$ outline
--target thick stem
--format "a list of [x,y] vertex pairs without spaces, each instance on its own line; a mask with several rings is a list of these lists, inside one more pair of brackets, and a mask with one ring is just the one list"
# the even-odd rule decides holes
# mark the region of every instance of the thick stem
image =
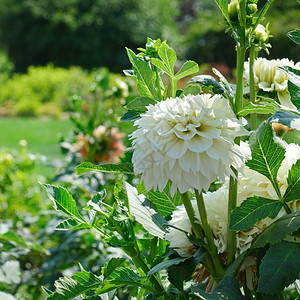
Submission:
[[176,97],[177,83],[176,79],[173,77],[171,79],[171,97],[174,98]]
[[[229,230],[229,218],[232,211],[236,206],[237,200],[237,196],[238,182],[237,178],[230,176],[229,189],[228,210],[228,218],[227,239],[227,265],[234,261],[235,257],[236,249],[236,232],[231,230]],[[236,177],[238,176],[238,172],[233,167],[232,169]]]
[[[254,77],[254,63],[256,56],[256,46],[254,45],[252,45],[250,49],[249,64],[249,76],[250,96],[250,101],[255,104],[256,100],[255,80]],[[257,115],[256,113],[252,113],[251,115],[250,113],[250,120],[251,130],[255,130],[257,127]]]
[[212,233],[211,229],[208,223],[207,214],[203,197],[202,192],[195,190],[196,199],[201,221],[202,226],[210,249],[210,254],[213,260],[213,261],[215,268],[215,274],[212,274],[217,281],[219,281],[223,278],[224,274],[224,268],[222,264],[221,260],[217,252],[217,249],[214,243],[214,237]]
[[243,77],[244,65],[246,50],[246,46],[244,45],[240,45],[242,46],[237,46],[237,82],[235,100],[235,112],[236,114],[241,110],[243,102]]
[[203,242],[204,237],[199,223],[197,223],[197,219],[196,218],[194,209],[192,205],[189,197],[187,193],[188,192],[181,194],[181,197],[185,208],[192,226],[194,232],[197,238],[201,239]]

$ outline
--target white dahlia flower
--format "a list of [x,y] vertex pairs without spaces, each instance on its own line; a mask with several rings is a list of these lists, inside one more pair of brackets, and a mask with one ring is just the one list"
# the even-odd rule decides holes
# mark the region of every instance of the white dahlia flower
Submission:
[[[208,220],[214,236],[214,242],[217,248],[217,251],[224,263],[226,262],[227,234],[228,218],[227,220],[228,200],[228,189],[225,185],[214,192],[203,194],[205,206],[206,206]],[[185,209],[183,205],[178,207],[178,209],[172,213],[172,218],[169,222],[170,225],[175,226],[170,228],[164,238],[170,242],[170,247],[174,249],[181,257],[190,257],[195,253],[196,247],[190,242],[185,233],[176,229],[178,228],[187,232],[192,233],[192,227]],[[237,255],[249,249],[254,238],[256,236],[266,228],[271,222],[268,218],[260,221],[248,230],[237,233]],[[239,279],[241,283],[245,278],[244,273],[247,272],[247,287],[252,288],[256,281],[255,270],[255,260],[250,257],[241,265]],[[206,281],[206,291],[212,291],[216,285],[216,282],[204,266],[200,266],[195,272],[194,280],[198,282]],[[196,215],[197,220],[201,223],[196,201],[194,199],[192,202]]]
[[243,157],[234,143],[235,137],[248,134],[240,121],[236,119],[227,99],[219,95],[201,94],[203,95],[188,95],[183,98],[169,98],[154,105],[149,105],[146,112],[134,124],[139,128],[131,134],[134,152],[132,160],[135,174],[142,174],[142,179],[147,190],[159,188],[161,192],[169,180],[172,182],[171,193],[173,196],[177,189],[182,194],[192,187],[200,191],[203,189],[207,191],[211,183],[217,179],[224,182],[225,176],[233,175],[230,166],[238,167],[243,161]]
[[[227,231],[228,221],[227,217],[228,203],[228,188],[224,186],[214,192],[210,192],[203,194],[204,201],[207,213],[208,221],[215,237],[214,242],[217,248],[218,253],[222,254],[226,251],[227,245]],[[176,227],[170,227],[168,232],[164,237],[170,242],[170,246],[181,256],[186,257],[193,255],[196,249],[192,243],[188,239],[185,233],[176,229],[177,228],[181,229],[192,234],[192,227],[185,209],[183,205],[181,205],[172,214],[172,218],[169,222],[169,224]],[[237,252],[239,254],[245,251],[249,248],[254,237],[270,224],[270,220],[263,220],[255,224],[253,228],[237,233]],[[195,211],[197,220],[201,223],[199,213],[197,206],[196,200],[192,200],[192,204]]]
[[[257,88],[262,90],[266,92],[277,92],[278,99],[282,105],[292,109],[297,109],[293,103],[291,102],[290,95],[288,91],[288,75],[277,67],[284,66],[289,66],[295,68],[300,68],[299,62],[295,66],[294,62],[287,59],[282,59],[268,60],[265,58],[257,58],[254,63],[254,72],[255,84]],[[244,67],[245,72],[244,73],[245,78],[249,81],[249,62],[245,62]]]

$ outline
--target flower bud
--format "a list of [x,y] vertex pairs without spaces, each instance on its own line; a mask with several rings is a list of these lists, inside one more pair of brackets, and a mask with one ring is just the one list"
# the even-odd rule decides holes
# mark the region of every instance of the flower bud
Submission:
[[257,10],[257,5],[253,3],[252,4],[248,4],[247,7],[247,14],[250,15],[254,14]]
[[239,1],[237,0],[232,0],[228,6],[228,9],[229,17],[231,21],[237,21],[238,19],[238,15],[240,10]]
[[263,25],[259,24],[256,28],[254,32],[255,38],[258,42],[264,43],[268,40],[269,36],[269,35],[266,29]]

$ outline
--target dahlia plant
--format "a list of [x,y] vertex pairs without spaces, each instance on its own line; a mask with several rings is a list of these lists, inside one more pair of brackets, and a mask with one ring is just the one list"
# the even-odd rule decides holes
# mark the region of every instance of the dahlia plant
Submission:
[[[127,112],[122,116],[122,121],[133,121],[135,129],[129,137],[131,141],[132,163],[109,163],[96,165],[86,162],[77,167],[77,174],[93,171],[123,174],[118,180],[114,190],[114,205],[107,204],[105,191],[101,191],[88,201],[84,211],[79,212],[71,195],[63,188],[44,184],[50,198],[54,201],[56,209],[64,212],[70,217],[56,226],[58,230],[90,228],[110,247],[120,248],[125,255],[111,258],[99,271],[97,275],[82,269],[71,277],[60,278],[55,285],[55,291],[45,290],[49,299],[72,299],[80,296],[86,299],[121,299],[120,290],[132,299],[283,299],[284,289],[293,283],[298,289],[297,280],[300,270],[300,147],[296,142],[288,144],[283,138],[286,131],[300,129],[300,65],[287,59],[269,60],[257,56],[262,49],[268,53],[270,33],[267,26],[260,24],[273,0],[268,0],[259,12],[255,0],[233,0],[229,3],[225,0],[214,0],[221,10],[236,43],[237,63],[237,84],[230,84],[219,71],[214,69],[215,77],[199,74],[197,63],[188,60],[179,68],[175,51],[165,41],[148,39],[145,48],[139,48],[139,53],[126,49],[133,68],[123,73],[136,79],[139,97],[126,105]],[[177,88],[178,80],[190,75],[188,85],[182,90]],[[299,29],[287,34],[299,44]],[[257,114],[269,117],[259,125]],[[129,178],[136,186],[128,183]]]

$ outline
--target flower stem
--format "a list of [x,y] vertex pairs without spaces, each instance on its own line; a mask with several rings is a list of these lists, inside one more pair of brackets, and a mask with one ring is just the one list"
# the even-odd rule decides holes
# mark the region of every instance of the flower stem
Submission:
[[[228,218],[227,216],[228,222],[228,228],[229,226],[229,220],[231,212],[236,206],[237,200],[237,196],[238,182],[237,178],[230,176],[229,189],[228,211]],[[235,257],[236,249],[236,232],[228,229],[227,230],[227,265],[234,261]],[[233,167],[232,169],[236,177],[238,176],[238,172]]]
[[[254,79],[254,63],[256,56],[257,50],[256,52],[256,47],[257,46],[253,45],[250,47],[249,64],[249,76],[250,96],[250,101],[254,104],[256,101],[255,80]],[[252,113],[251,115],[250,113],[250,120],[251,130],[255,130],[257,127],[257,115],[256,113]]]
[[177,80],[173,77],[171,77],[171,97],[174,98],[176,97],[177,84]]
[[197,238],[201,239],[203,242],[204,237],[199,223],[197,223],[197,218],[196,220],[195,212],[190,200],[189,196],[187,192],[183,193],[182,192],[181,196],[183,203],[187,213],[192,226],[194,232]]
[[244,64],[246,51],[246,47],[244,44],[240,46],[237,46],[237,82],[235,100],[235,113],[238,114],[242,107],[243,97],[243,78]]
[[202,192],[195,190],[196,199],[201,221],[202,226],[210,249],[210,254],[213,260],[213,261],[215,268],[215,274],[213,274],[216,281],[218,281],[223,278],[224,274],[224,268],[222,264],[221,260],[218,254],[217,253],[217,249],[214,243],[214,237],[210,227],[208,223],[207,214],[204,201]]

